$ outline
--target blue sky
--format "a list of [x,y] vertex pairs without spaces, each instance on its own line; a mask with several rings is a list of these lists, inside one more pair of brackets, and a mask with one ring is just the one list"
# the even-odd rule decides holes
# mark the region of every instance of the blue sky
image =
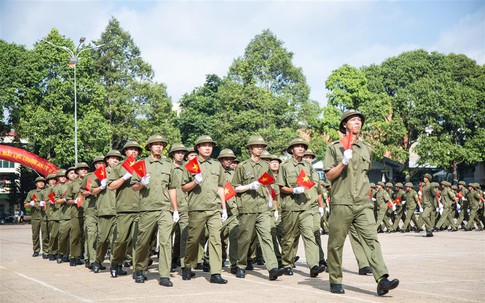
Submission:
[[119,20],[123,29],[128,31],[142,52],[142,57],[155,69],[155,81],[165,83],[174,103],[184,94],[203,84],[206,74],[214,73],[224,77],[233,60],[243,54],[245,48],[254,36],[268,28],[277,35],[287,49],[294,53],[294,65],[302,68],[311,89],[311,98],[322,104],[326,102],[324,82],[332,71],[344,64],[349,64],[357,67],[380,63],[387,58],[408,50],[421,49],[446,53],[462,53],[485,65],[485,1],[66,1],[4,1],[0,1],[0,38],[6,41],[26,45],[29,49],[37,41],[46,36],[53,27],[58,28],[61,34],[76,41],[83,35],[89,41],[98,39],[112,16]]

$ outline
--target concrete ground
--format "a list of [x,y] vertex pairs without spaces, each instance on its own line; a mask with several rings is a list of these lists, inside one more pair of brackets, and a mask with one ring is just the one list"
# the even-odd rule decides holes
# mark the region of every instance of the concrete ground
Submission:
[[[132,270],[128,270],[129,275],[112,279],[107,271],[95,274],[83,266],[71,267],[67,263],[60,264],[32,256],[30,225],[1,225],[0,230],[0,302],[158,302],[162,301],[179,302],[242,302],[247,303],[266,302],[411,302],[415,303],[428,302],[485,302],[485,232],[439,232],[432,238],[424,238],[423,234],[409,233],[379,234],[385,261],[389,269],[391,278],[399,278],[400,286],[382,298],[376,295],[376,284],[371,276],[361,276],[357,274],[358,268],[348,240],[344,249],[344,282],[346,294],[336,295],[329,292],[328,274],[324,273],[316,278],[310,278],[305,262],[303,245],[300,241],[299,253],[301,257],[292,276],[282,276],[276,281],[268,281],[267,272],[262,266],[255,266],[255,271],[247,271],[246,279],[239,279],[232,275],[224,268],[223,277],[230,281],[225,285],[213,285],[208,282],[209,274],[196,270],[196,277],[190,281],[182,281],[180,273],[171,274],[174,287],[168,288],[157,285],[157,262],[151,266],[146,283],[137,285],[131,278]],[[322,236],[322,241],[326,249],[327,236]]]

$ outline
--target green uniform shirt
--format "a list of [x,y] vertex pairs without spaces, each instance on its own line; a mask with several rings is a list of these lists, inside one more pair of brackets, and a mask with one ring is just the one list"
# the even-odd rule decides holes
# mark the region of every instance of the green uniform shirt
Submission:
[[[96,198],[96,204],[98,216],[111,216],[116,215],[115,204],[116,206],[116,195],[115,191],[110,190],[106,188],[99,193]],[[95,177],[93,183],[93,188],[100,187],[100,180]],[[108,177],[112,169],[111,167],[110,167],[106,167],[106,170]]]
[[[177,194],[177,203],[178,211],[181,212],[187,212],[188,210],[188,206],[187,197],[186,193],[182,190],[181,185],[176,188]],[[174,171],[175,176],[178,178],[180,184],[182,182],[183,168],[183,166],[177,167],[179,166],[175,166]]]
[[[332,187],[332,203],[337,204],[344,204],[367,203],[371,202],[369,197],[370,187],[368,175],[371,166],[372,156],[373,156],[371,147],[361,140],[352,146],[353,156],[350,162],[342,172],[339,177],[331,181]],[[327,146],[326,154],[323,166],[324,171],[328,171],[342,162],[344,149],[340,141],[335,141]]]
[[322,190],[320,185],[319,184],[321,183],[320,176],[317,171],[312,168],[312,179],[317,183],[313,187],[309,189],[307,195],[312,204],[312,207],[318,209],[319,206],[318,201],[318,195],[322,195]]
[[[226,207],[228,215],[238,215],[238,210],[236,201],[236,197],[227,200],[226,203]],[[230,168],[226,170],[224,170],[224,174],[226,181],[232,182],[235,171]]]
[[[66,199],[67,197],[67,192],[71,182],[67,182],[63,184],[57,184],[54,189],[56,194],[55,200],[61,199]],[[66,203],[62,203],[64,204],[58,204],[59,210],[59,220],[70,220],[71,218],[71,205]]]
[[[218,160],[211,158],[205,160],[198,155],[198,160],[200,164],[202,178],[202,182],[194,187],[188,194],[188,203],[189,211],[208,211],[221,209],[221,199],[218,193],[218,187],[224,187],[225,181],[224,169]],[[194,179],[194,174],[187,171],[185,167],[182,178],[182,186],[190,182]]]
[[382,209],[383,207],[387,208],[388,207],[387,204],[391,198],[390,197],[388,192],[384,190],[378,190],[376,194],[376,200],[378,208],[378,209]]
[[415,210],[418,202],[419,201],[417,192],[414,189],[408,190],[405,195],[405,199],[407,204],[408,210],[413,211]]
[[[259,213],[269,211],[268,201],[270,197],[266,186],[262,185],[256,190],[248,190],[242,193],[238,193],[236,196],[236,202],[239,214],[250,213]],[[251,159],[247,159],[239,164],[236,169],[232,180],[232,184],[235,188],[240,185],[247,185],[257,180],[266,172],[271,174],[271,171],[268,162],[262,160],[255,162]]]
[[56,190],[54,190],[56,185],[54,185],[54,186],[46,188],[45,191],[45,200],[47,204],[47,215],[48,221],[57,221],[59,220],[60,210],[60,205],[54,204],[53,204],[48,196],[50,194]]
[[455,196],[452,190],[448,188],[444,188],[441,193],[441,202],[444,208],[451,208],[453,205]]
[[[81,187],[83,180],[84,179],[76,178],[74,181],[70,182],[70,186],[68,186],[67,195],[67,199],[70,200],[75,200],[79,195],[81,191]],[[78,218],[83,217],[84,213],[84,205],[85,201],[83,201],[83,205],[80,207],[74,204],[71,207],[71,217],[74,218]]]
[[[44,201],[45,199],[45,191],[42,189],[35,188],[37,189],[30,190],[27,195],[25,200],[24,203],[30,203],[33,199],[35,203],[35,206],[31,206],[30,209],[31,220],[44,220],[44,219],[46,215],[44,210],[44,206],[39,208],[39,205],[40,201]],[[34,194],[35,196],[35,201],[33,198]]]
[[171,210],[173,210],[169,194],[169,189],[175,189],[180,186],[180,181],[175,172],[174,173],[175,167],[169,160],[161,158],[157,160],[151,157],[147,157],[141,161],[145,161],[146,170],[147,174],[150,174],[150,179],[149,184],[143,187],[140,191],[140,211]]
[[[96,176],[92,173],[88,173],[82,180],[80,189],[80,193],[89,192],[96,188],[100,186],[99,181]],[[84,196],[84,201],[82,207],[84,210],[84,215],[92,215],[97,216],[97,196],[89,195],[85,197]],[[88,190],[87,186],[89,182],[90,184],[91,182],[89,190]]]
[[[134,212],[138,212],[140,203],[140,193],[131,189],[136,182],[136,174],[135,177],[133,176],[127,180],[116,190],[116,206],[115,208],[117,213]],[[117,163],[108,174],[108,185],[112,182],[121,178],[127,172],[123,166],[122,167],[122,162]]]
[[480,192],[476,191],[478,190],[469,191],[469,192],[467,196],[467,200],[469,201],[469,205],[470,209],[478,209],[480,200],[481,198]]
[[423,205],[426,207],[436,207],[435,202],[436,193],[436,189],[432,186],[429,184],[425,184],[423,187],[422,191],[423,195]]
[[[304,170],[311,183],[313,183],[312,167],[308,162],[303,160],[299,162],[292,157],[281,164],[276,184],[281,187],[293,188],[298,187],[296,181],[302,169]],[[302,211],[311,209],[312,205],[312,188],[309,190],[305,190],[304,194],[287,194],[280,191],[281,203],[281,207],[283,211]]]

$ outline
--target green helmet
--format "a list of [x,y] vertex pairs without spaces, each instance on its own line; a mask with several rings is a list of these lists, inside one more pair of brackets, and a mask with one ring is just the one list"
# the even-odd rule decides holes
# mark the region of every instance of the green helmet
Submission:
[[65,175],[67,178],[67,174],[71,171],[75,171],[76,169],[76,167],[70,167],[65,171]]
[[307,149],[304,154],[304,156],[311,156],[313,158],[317,157],[316,156],[316,155],[311,149]]
[[261,155],[260,158],[263,160],[271,160],[271,155],[268,151],[264,150]]
[[261,135],[252,135],[248,140],[247,145],[246,143],[246,148],[248,148],[253,145],[264,145],[266,148],[268,145],[267,143]]
[[454,190],[458,190],[458,189],[457,185],[453,185],[450,187]]
[[279,162],[280,163],[283,161],[277,156],[273,154],[270,156],[270,160],[272,161],[274,160]]
[[233,163],[237,163],[235,164],[240,163],[240,160],[236,158],[233,160]]
[[408,187],[413,188],[414,187],[412,183],[410,182],[406,182],[405,185],[405,187]]
[[370,184],[371,189],[372,188],[376,188],[376,184],[372,182]]
[[391,182],[387,182],[385,185],[385,187],[393,188],[394,186]]
[[466,186],[466,182],[464,181],[459,181],[458,184],[461,185]]
[[45,182],[46,181],[44,177],[40,177],[40,176],[36,178],[34,182],[35,183],[40,182],[38,181],[42,182]]
[[385,187],[385,183],[381,181],[380,181],[376,183],[378,184],[376,185],[383,187]]
[[189,147],[188,146],[187,151],[184,157],[184,160],[187,160],[187,156],[192,153],[196,153],[197,155],[197,151],[195,151],[194,147]]
[[397,188],[402,188],[400,189],[404,188],[402,183],[399,182],[395,184],[396,189]]
[[84,168],[88,170],[90,169],[89,165],[85,162],[79,162],[75,168],[76,173],[77,171],[78,170]]
[[449,187],[451,187],[451,183],[447,181],[446,182],[445,180],[440,183],[443,185]]
[[481,187],[479,183],[474,183],[474,188],[477,190],[479,190]]
[[146,146],[145,144],[145,148],[148,152],[150,144],[155,143],[162,143],[164,147],[168,144],[167,140],[164,139],[161,135],[157,134],[156,134],[149,137]]
[[353,109],[352,109],[345,111],[342,115],[341,120],[339,126],[339,131],[344,134],[346,134],[346,131],[344,127],[344,123],[345,123],[347,119],[353,116],[358,116],[361,118],[362,124],[362,126],[365,122],[365,116],[361,113]]
[[169,156],[173,155],[171,154],[177,151],[182,151],[186,153],[187,152],[187,148],[181,143],[173,143],[169,151]]
[[426,175],[425,173],[423,177],[426,178],[431,182],[432,180],[432,175],[428,173],[426,173]]
[[219,154],[217,159],[223,158],[227,158],[236,159],[236,157],[234,153],[231,149],[223,149]]
[[138,148],[140,154],[142,152],[142,148],[138,142],[134,141],[128,141],[123,147],[121,151],[121,153],[124,153],[125,149],[132,147]]
[[97,156],[93,159],[92,163],[93,167],[95,163],[99,162],[103,162],[105,161],[105,157],[103,156]]
[[300,144],[305,146],[305,150],[308,149],[308,145],[305,140],[304,140],[300,138],[294,138],[290,143],[287,149],[288,154],[292,154],[292,150],[291,152],[292,147],[296,145],[300,145]]
[[218,144],[209,136],[207,135],[200,135],[196,140],[194,145],[194,149],[196,149],[199,144],[206,143],[212,143],[214,147],[215,146]]
[[437,182],[432,182],[429,184],[433,187],[439,187],[439,183]]
[[119,158],[120,162],[123,158],[121,154],[118,150],[111,150],[105,155],[104,159],[106,160],[110,157],[115,157]]
[[56,179],[56,174],[48,174],[47,178],[46,176],[46,181],[49,181],[51,179]]
[[[57,171],[56,177],[65,177],[66,173],[67,175],[67,170],[63,169],[61,169]],[[74,169],[72,166],[71,169]]]

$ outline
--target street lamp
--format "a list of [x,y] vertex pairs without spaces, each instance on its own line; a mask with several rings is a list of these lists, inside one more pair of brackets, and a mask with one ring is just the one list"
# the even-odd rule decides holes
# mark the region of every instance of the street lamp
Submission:
[[73,50],[65,46],[60,46],[48,41],[44,39],[40,40],[52,46],[63,50],[69,53],[70,56],[69,61],[69,65],[74,71],[73,80],[74,78],[74,138],[75,144],[74,142],[75,154],[75,166],[78,162],[78,154],[77,131],[77,96],[76,73],[76,66],[79,61],[79,56],[83,51],[89,50],[96,49],[100,47],[105,44],[86,47],[81,47],[84,43],[86,39],[84,36],[79,39],[79,43],[75,49]]

